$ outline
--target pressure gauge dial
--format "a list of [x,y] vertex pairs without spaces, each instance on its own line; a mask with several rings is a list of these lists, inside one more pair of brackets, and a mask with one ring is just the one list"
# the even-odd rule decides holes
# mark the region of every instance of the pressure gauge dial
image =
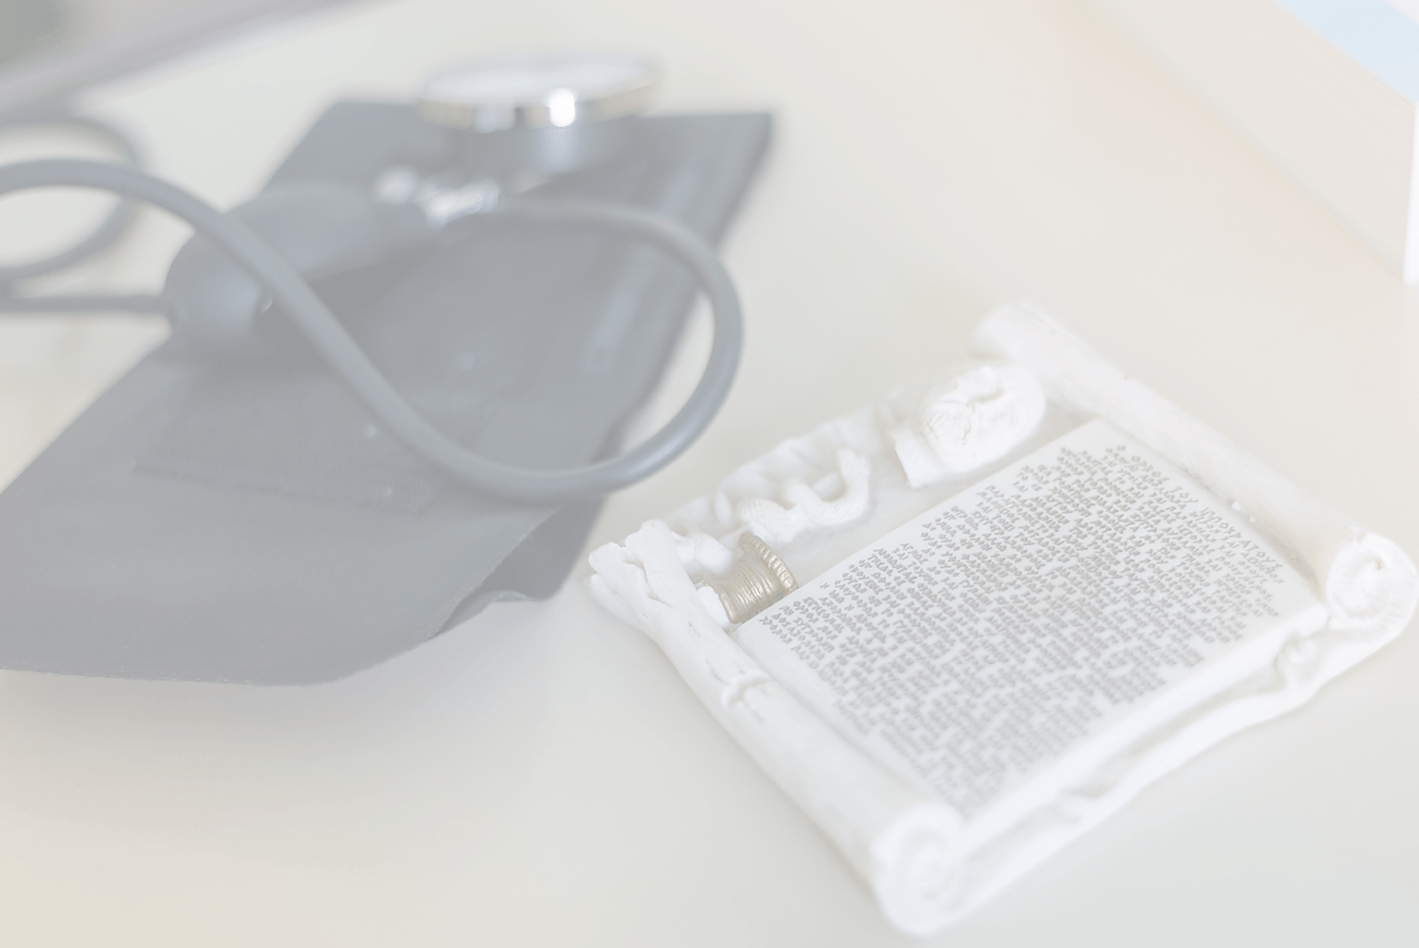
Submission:
[[659,71],[652,62],[638,57],[598,54],[560,54],[497,59],[473,62],[437,72],[427,81],[418,99],[419,111],[428,120],[445,126],[477,132],[493,132],[519,128],[565,128],[636,114],[649,107],[659,83]]

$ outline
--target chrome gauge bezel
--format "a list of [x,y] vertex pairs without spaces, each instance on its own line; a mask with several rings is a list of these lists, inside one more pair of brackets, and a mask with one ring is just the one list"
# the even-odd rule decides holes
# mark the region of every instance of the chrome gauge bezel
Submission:
[[650,60],[641,56],[599,53],[562,53],[480,60],[451,67],[430,75],[416,101],[424,119],[449,127],[477,132],[494,132],[517,128],[562,128],[609,120],[643,112],[651,105],[660,83],[660,69]]

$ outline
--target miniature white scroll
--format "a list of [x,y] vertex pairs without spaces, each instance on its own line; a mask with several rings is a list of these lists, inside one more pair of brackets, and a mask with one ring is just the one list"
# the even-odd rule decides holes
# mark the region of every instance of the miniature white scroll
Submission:
[[[927,485],[911,476],[900,433],[930,396],[915,388],[787,444],[729,477],[721,491],[592,554],[592,591],[609,609],[654,637],[716,717],[839,846],[872,889],[886,918],[902,931],[925,935],[957,919],[1033,865],[1117,809],[1149,782],[1226,735],[1305,701],[1324,682],[1399,634],[1419,599],[1419,578],[1401,550],[1315,500],[1105,361],[1042,312],[1020,305],[991,314],[976,335],[984,352],[1011,360],[991,370],[1003,378],[1027,369],[1052,401],[1032,430],[1008,411],[1014,446],[973,472]],[[774,546],[804,587],[727,635],[714,620],[695,581],[723,571],[735,533],[756,527],[737,515],[787,483],[815,484],[825,505],[834,486],[859,507],[866,471],[868,504],[848,523],[817,525]],[[863,459],[854,485],[832,480],[844,449]]]

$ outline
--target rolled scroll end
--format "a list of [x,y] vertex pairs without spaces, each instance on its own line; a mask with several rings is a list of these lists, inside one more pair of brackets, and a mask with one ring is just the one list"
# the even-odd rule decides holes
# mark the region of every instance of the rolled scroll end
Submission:
[[1405,553],[1393,542],[1377,534],[1368,533],[1344,546],[1334,555],[1324,580],[1324,599],[1330,614],[1330,627],[1361,638],[1387,638],[1398,633],[1410,619],[1419,600],[1419,573]]
[[712,620],[723,630],[728,631],[732,624],[719,592],[711,586],[706,585],[697,588],[699,599]]
[[962,820],[955,810],[945,803],[924,802],[904,810],[876,835],[871,845],[871,885],[882,912],[893,926],[904,933],[918,937],[933,934],[952,922],[961,912],[960,893],[963,869],[958,843]]
[[633,627],[639,628],[641,624],[631,609],[619,595],[614,591],[600,574],[593,574],[589,579],[587,585],[593,597],[602,607],[625,623]]

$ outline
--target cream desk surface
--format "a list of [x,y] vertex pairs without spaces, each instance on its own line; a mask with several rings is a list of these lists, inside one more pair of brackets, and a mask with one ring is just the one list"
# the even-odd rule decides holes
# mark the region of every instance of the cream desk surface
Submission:
[[[728,403],[702,440],[661,474],[612,498],[591,539],[618,539],[779,442],[964,356],[970,327],[998,301],[1033,298],[1124,367],[1315,494],[1419,555],[1419,301],[1363,245],[1091,7],[1071,0],[967,3],[729,0],[719,3],[412,0],[362,4],[93,93],[90,107],[136,134],[158,173],[226,206],[250,196],[314,117],[337,95],[405,98],[431,67],[478,54],[589,47],[646,50],[667,66],[663,110],[773,109],[779,122],[773,154],[725,248],[747,309],[743,370]],[[857,946],[901,944],[835,850],[704,711],[651,641],[598,610],[581,583],[585,568],[550,603],[503,605],[392,662],[324,687],[275,689],[0,673],[0,945]],[[1419,639],[1411,632],[1292,715],[1229,740],[1171,776],[935,943],[963,946],[1419,945]],[[164,330],[146,319],[93,317],[0,324],[0,462],[13,474]],[[55,286],[153,288],[185,232],[152,214],[119,253]],[[0,208],[0,249],[13,258],[61,229],[33,197]],[[654,410],[662,416],[691,386],[703,350],[693,339]]]

